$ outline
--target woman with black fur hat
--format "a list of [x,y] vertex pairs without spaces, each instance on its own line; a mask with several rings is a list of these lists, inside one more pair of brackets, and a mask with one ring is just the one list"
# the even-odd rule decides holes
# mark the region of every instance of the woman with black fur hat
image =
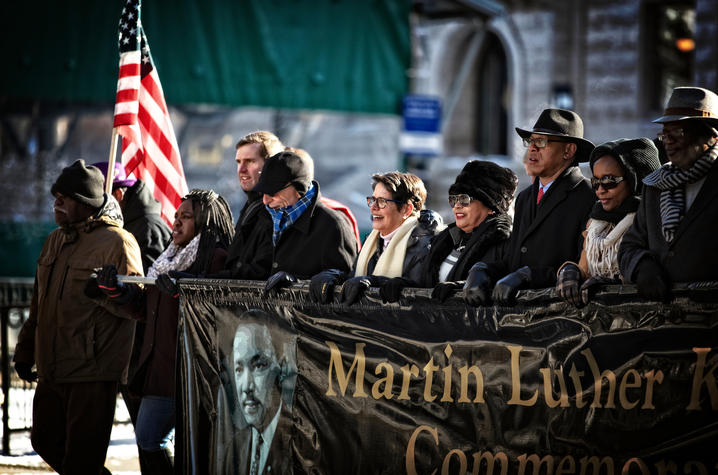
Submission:
[[517,177],[510,169],[502,167],[491,162],[474,160],[467,163],[449,189],[448,199],[456,220],[431,240],[428,254],[424,258],[421,265],[420,280],[411,283],[405,279],[391,279],[379,289],[383,299],[390,301],[397,301],[401,295],[401,290],[407,286],[433,288],[432,297],[443,302],[457,290],[461,289],[468,272],[472,265],[494,252],[510,235],[512,224],[511,218],[508,214],[517,185]]
[[624,281],[619,271],[618,250],[623,237],[633,222],[639,205],[643,178],[660,167],[658,151],[652,141],[646,138],[620,139],[597,146],[590,155],[589,161],[593,176],[591,182],[598,199],[593,208],[584,235],[584,246],[578,264],[569,261],[563,264],[557,274],[557,291],[564,300],[578,307],[586,305],[590,299],[591,289],[600,284],[616,283]]

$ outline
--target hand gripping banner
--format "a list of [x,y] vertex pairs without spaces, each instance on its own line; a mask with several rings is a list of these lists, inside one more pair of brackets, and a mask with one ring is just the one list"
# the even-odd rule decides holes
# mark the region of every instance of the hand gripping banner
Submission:
[[370,474],[691,474],[716,473],[718,460],[718,330],[718,302],[714,288],[686,291],[669,304],[640,302],[631,287],[611,286],[584,309],[574,308],[553,297],[552,290],[522,292],[515,307],[467,307],[459,297],[440,304],[430,299],[426,290],[408,288],[399,304],[383,304],[370,292],[357,306],[312,303],[303,285],[267,297],[262,295],[262,282],[182,281],[182,319],[179,344],[176,462],[184,473],[241,474],[265,473]]

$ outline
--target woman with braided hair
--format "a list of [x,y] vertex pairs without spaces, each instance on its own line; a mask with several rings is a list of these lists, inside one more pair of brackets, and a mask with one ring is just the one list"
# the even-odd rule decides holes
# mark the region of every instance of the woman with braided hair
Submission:
[[131,313],[146,324],[136,375],[130,383],[130,390],[138,393],[142,398],[136,424],[136,438],[148,466],[147,471],[154,474],[173,473],[173,462],[167,447],[177,418],[175,414],[175,368],[179,302],[179,289],[169,276],[169,272],[183,272],[200,275],[216,272],[222,269],[227,255],[227,249],[233,237],[233,220],[229,207],[223,198],[211,190],[193,190],[184,197],[176,213],[172,228],[172,241],[147,272],[147,276],[156,278],[156,285],[143,289],[133,284],[123,284],[117,281],[117,270],[112,265],[104,266],[97,276],[98,287],[112,300],[119,305],[131,306]]

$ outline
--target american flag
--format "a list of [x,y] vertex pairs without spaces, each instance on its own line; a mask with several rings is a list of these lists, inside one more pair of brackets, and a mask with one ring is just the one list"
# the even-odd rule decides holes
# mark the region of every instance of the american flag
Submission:
[[177,143],[159,79],[140,20],[141,0],[128,0],[122,12],[119,27],[119,46],[120,58],[114,118],[114,126],[122,139],[122,161],[128,175],[131,173],[145,182],[161,205],[163,218],[170,226],[182,198],[188,191]]

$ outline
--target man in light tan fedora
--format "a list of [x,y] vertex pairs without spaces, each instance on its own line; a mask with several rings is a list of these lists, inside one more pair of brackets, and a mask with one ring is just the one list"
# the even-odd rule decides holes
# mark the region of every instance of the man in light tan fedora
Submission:
[[674,89],[662,117],[652,121],[664,125],[658,137],[663,143],[670,162],[644,178],[643,198],[632,226],[624,236],[618,255],[621,273],[637,286],[640,295],[651,300],[667,300],[670,296],[670,283],[715,280],[718,263],[718,247],[714,244],[718,231],[718,167],[715,162],[718,155],[718,95],[709,90],[695,87],[679,87]]

